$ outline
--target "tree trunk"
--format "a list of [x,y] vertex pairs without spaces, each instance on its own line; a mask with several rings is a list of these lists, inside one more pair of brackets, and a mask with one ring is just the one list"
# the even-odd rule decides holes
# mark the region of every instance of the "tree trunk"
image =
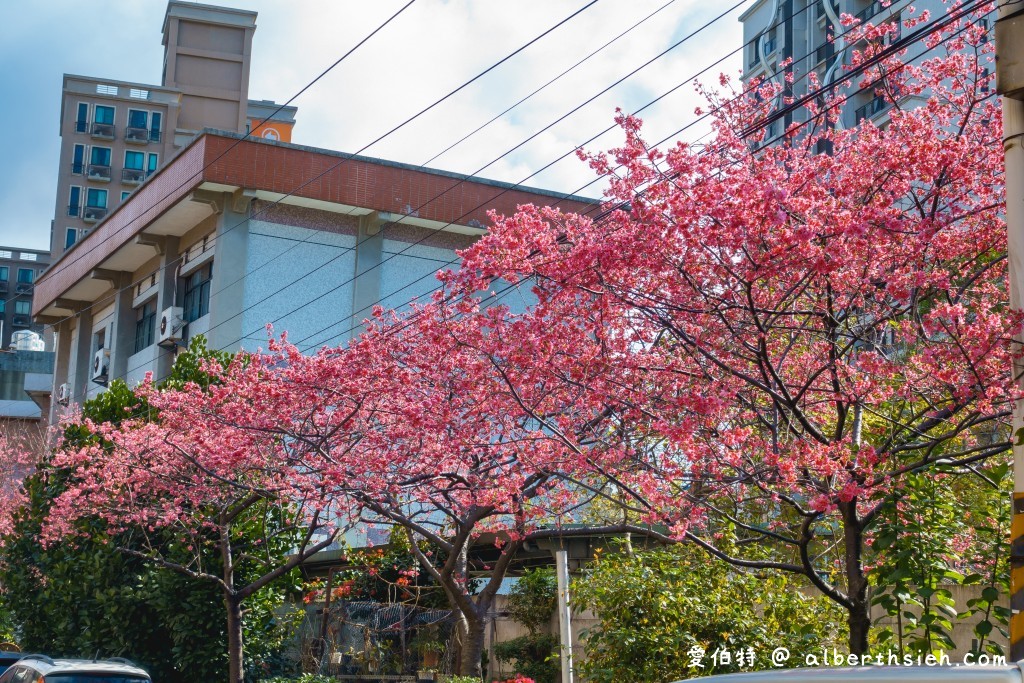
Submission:
[[244,683],[242,611],[241,606],[241,600],[235,595],[225,595],[225,602],[227,614],[228,657],[229,667],[229,683]]
[[485,643],[485,621],[481,618],[475,616],[465,621],[467,630],[462,644],[461,657],[459,668],[459,674],[463,676],[473,676],[480,679],[482,675],[482,655]]
[[848,609],[849,645],[850,654],[863,655],[868,652],[868,634],[870,626],[870,615],[868,599],[868,582],[863,570],[862,562],[863,546],[863,526],[857,515],[857,500],[839,504],[839,508],[844,524],[844,549],[846,569],[847,596],[850,602]]

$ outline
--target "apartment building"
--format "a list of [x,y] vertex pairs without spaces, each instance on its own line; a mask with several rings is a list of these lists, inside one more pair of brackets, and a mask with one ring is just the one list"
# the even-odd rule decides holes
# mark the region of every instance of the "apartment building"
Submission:
[[42,337],[44,333],[44,326],[32,320],[31,312],[35,281],[50,264],[50,254],[45,251],[4,246],[0,246],[0,351],[6,351],[12,346],[14,334],[20,331],[30,331]]
[[82,238],[205,127],[248,133],[290,141],[296,107],[281,107],[269,100],[248,100],[249,71],[256,12],[174,1],[168,4],[163,26],[164,64],[160,85],[64,74],[59,126],[61,145],[54,219],[51,230],[51,252],[56,259]]
[[456,253],[484,233],[488,209],[511,215],[519,204],[554,205],[573,212],[594,209],[596,201],[451,173],[223,131],[204,131],[103,218],[88,235],[56,259],[35,284],[35,320],[56,326],[55,395],[58,403],[79,402],[96,394],[117,377],[136,384],[150,371],[156,379],[166,377],[177,352],[199,333],[207,336],[209,346],[230,351],[266,347],[268,322],[306,351],[348,340],[377,303],[395,307],[438,286],[433,274],[455,261]]
[[[887,6],[878,0],[757,0],[739,18],[743,25],[744,49],[744,83],[756,78],[769,78],[785,87],[776,109],[782,109],[782,96],[800,98],[811,90],[808,74],[813,71],[822,85],[829,85],[844,75],[844,65],[850,64],[850,51],[855,47],[844,38],[848,30],[839,19],[844,13],[877,25],[890,21],[897,29],[889,41],[898,40],[905,30],[900,22],[910,16],[911,0],[894,0]],[[848,129],[866,118],[883,124],[891,104],[872,88],[861,90],[851,87],[840,92],[841,97],[847,97],[839,125]],[[786,113],[783,118],[772,123],[767,130],[766,141],[770,142],[792,123],[806,120],[806,114],[800,110]],[[926,10],[935,18],[942,17],[949,7],[939,0],[922,0],[913,3],[914,17]],[[920,44],[910,48],[907,58],[912,62],[919,62],[926,47]],[[787,71],[792,75],[792,83],[786,86],[784,78]],[[792,64],[784,70],[778,66],[790,59]]]

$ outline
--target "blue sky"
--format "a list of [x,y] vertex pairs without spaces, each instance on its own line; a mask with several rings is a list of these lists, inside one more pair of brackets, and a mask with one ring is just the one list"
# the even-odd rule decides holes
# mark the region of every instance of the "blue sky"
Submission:
[[[570,22],[413,123],[362,153],[412,164],[423,163],[651,13],[665,6],[652,18],[462,144],[431,162],[432,166],[516,183],[610,125],[616,106],[632,112],[739,46],[742,34],[737,19],[741,8],[508,156],[493,160],[731,6],[690,0],[600,0]],[[0,245],[48,249],[57,171],[59,100],[63,73],[158,84],[162,60],[161,29],[165,0],[49,0],[17,3],[0,24],[0,86],[6,105],[0,109],[0,130],[5,131],[8,151],[0,168]],[[583,0],[420,0],[294,103],[299,107],[294,143],[354,152],[587,3]],[[404,4],[406,0],[224,0],[218,4],[258,11],[249,97],[284,102]],[[689,83],[642,114],[650,140],[659,140],[692,121],[700,101]],[[563,192],[575,191],[594,177],[587,167],[572,156],[526,183]],[[735,55],[702,79],[715,83],[719,70],[736,75],[742,61]],[[586,145],[594,151],[617,145],[618,135],[608,134]],[[698,126],[686,134],[691,139],[707,130]],[[583,193],[597,196],[600,186],[592,186]]]

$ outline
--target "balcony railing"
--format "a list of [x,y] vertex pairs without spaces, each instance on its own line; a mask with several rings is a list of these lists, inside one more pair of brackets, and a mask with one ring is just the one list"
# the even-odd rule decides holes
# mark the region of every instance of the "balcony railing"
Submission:
[[31,324],[31,320],[30,316],[22,315],[14,315],[12,322],[14,326],[23,327],[29,327]]
[[87,222],[96,222],[103,219],[106,215],[108,211],[107,207],[86,206],[84,210],[83,220]]
[[68,206],[67,215],[73,217],[79,217],[81,213],[81,206],[73,204]]
[[91,133],[92,137],[102,139],[113,140],[115,136],[115,128],[113,124],[101,123],[92,123]]
[[132,169],[126,168],[122,170],[122,182],[125,184],[140,184],[146,179],[147,175],[146,171],[142,169]]
[[764,55],[770,55],[776,51],[777,47],[777,38],[771,38],[764,41]]
[[71,162],[71,174],[82,175],[85,171],[85,162]]
[[87,175],[90,180],[93,180],[109,182],[111,179],[111,167],[109,166],[94,164],[88,164]]
[[17,282],[15,290],[17,294],[23,294],[32,292],[34,287],[33,283],[27,282]]
[[129,143],[146,144],[150,142],[150,132],[148,128],[144,127],[127,127],[125,130],[125,141]]
[[4,293],[5,294],[7,293],[9,289],[8,282],[7,280],[0,280],[0,293]]
[[84,133],[88,132],[88,122],[83,120],[79,120],[75,122],[75,133]]
[[150,130],[149,134],[149,138],[151,142],[161,142],[161,131],[157,130]]
[[854,16],[862,22],[865,22],[881,12],[885,9],[880,1],[874,0],[869,6],[859,12]]
[[891,103],[881,97],[876,96],[871,101],[855,110],[855,122],[859,123],[866,118],[870,118],[884,111],[890,107]]

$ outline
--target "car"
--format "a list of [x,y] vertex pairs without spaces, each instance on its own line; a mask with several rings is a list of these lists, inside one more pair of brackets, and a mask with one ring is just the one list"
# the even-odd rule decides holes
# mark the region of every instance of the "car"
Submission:
[[[884,658],[879,665],[850,667],[826,666],[804,668],[767,670],[745,673],[723,674],[699,678],[700,683],[1024,683],[1024,663],[1003,665],[979,665],[968,660],[948,665],[886,665]],[[675,683],[687,683],[682,680]]]
[[16,662],[25,656],[25,653],[18,651],[4,649],[0,649],[0,674],[2,674]]
[[54,659],[44,655],[26,654],[0,676],[0,683],[152,683],[150,677],[146,671],[128,660],[121,658],[112,658],[104,660],[66,659]]

